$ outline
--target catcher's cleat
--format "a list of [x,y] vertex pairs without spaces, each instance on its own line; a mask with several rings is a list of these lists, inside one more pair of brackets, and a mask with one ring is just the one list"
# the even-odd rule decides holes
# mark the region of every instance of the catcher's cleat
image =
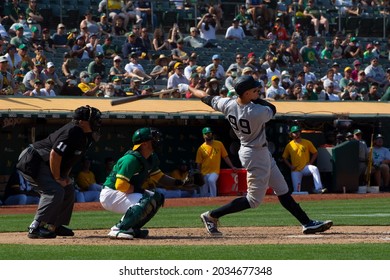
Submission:
[[324,221],[317,221],[313,220],[308,223],[309,224],[303,225],[303,230],[301,231],[305,234],[313,234],[323,232],[331,228],[333,224],[334,223],[330,220]]
[[200,217],[205,226],[206,229],[208,233],[212,236],[222,236],[222,233],[217,229],[218,219],[214,218],[210,216],[210,212],[206,212],[202,214],[201,213]]
[[120,229],[115,230],[111,229],[112,230],[108,233],[108,237],[111,239],[123,239],[130,240],[134,239],[133,232],[132,230],[128,231],[122,230],[118,230]]
[[29,228],[28,237],[28,238],[35,239],[47,239],[56,238],[56,233],[47,229],[43,227],[40,227],[36,228]]
[[138,229],[134,228],[133,230],[133,234],[134,238],[147,238],[148,234],[149,234],[149,230],[145,229]]
[[62,225],[56,228],[55,232],[57,236],[74,236],[74,232],[70,229]]

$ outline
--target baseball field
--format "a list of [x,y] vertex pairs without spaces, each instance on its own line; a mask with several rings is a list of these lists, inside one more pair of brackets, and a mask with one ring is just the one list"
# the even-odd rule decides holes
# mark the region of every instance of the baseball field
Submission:
[[58,237],[54,239],[39,239],[33,240],[27,238],[27,227],[32,220],[36,206],[0,206],[0,260],[112,260],[116,259],[131,260],[246,260],[390,260],[390,192],[378,194],[346,194],[300,195],[295,198],[311,218],[321,220],[332,219],[335,225],[325,233],[313,235],[302,235],[301,227],[291,215],[283,209],[274,195],[268,195],[262,205],[258,208],[226,216],[221,219],[220,230],[224,233],[223,237],[213,238],[207,235],[199,218],[199,214],[229,201],[234,197],[167,199],[165,205],[146,226],[150,232],[148,239],[120,240],[107,239],[108,229],[120,219],[120,215],[105,211],[98,203],[88,203],[76,204],[70,227],[75,231],[75,237]]

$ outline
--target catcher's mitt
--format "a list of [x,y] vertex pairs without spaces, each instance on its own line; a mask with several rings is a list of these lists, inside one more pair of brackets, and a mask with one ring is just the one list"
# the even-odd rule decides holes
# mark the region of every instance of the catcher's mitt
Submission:
[[190,189],[198,188],[204,185],[205,184],[203,176],[200,172],[199,170],[193,169],[191,170],[190,170],[188,175],[186,179],[184,181],[183,188],[192,188]]

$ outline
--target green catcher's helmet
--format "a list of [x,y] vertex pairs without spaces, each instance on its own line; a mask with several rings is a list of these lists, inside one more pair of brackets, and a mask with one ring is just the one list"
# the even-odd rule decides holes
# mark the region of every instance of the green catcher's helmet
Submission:
[[134,150],[138,149],[141,144],[147,141],[148,141],[152,140],[154,145],[159,143],[161,140],[161,133],[156,129],[145,127],[146,128],[141,128],[135,131],[132,137],[132,141],[134,145],[132,150]]

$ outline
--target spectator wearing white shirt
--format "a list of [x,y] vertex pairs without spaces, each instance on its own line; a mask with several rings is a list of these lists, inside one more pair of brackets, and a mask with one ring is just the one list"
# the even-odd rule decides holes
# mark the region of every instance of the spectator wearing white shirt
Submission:
[[278,76],[280,79],[281,73],[276,67],[277,66],[276,61],[272,59],[269,63],[269,68],[266,69],[266,73],[269,81],[270,80],[271,80],[273,76]]
[[280,80],[279,76],[276,75],[271,78],[271,86],[267,89],[266,94],[266,98],[271,98],[275,100],[278,100],[285,97],[287,93],[286,94],[286,90],[283,87],[279,86],[279,82]]
[[206,72],[205,74],[206,78],[210,77],[210,71],[212,68],[216,70],[216,74],[215,77],[220,80],[225,78],[225,72],[223,66],[219,63],[221,62],[221,58],[218,54],[214,54],[216,55],[213,55],[212,60],[213,62],[207,66],[206,66],[205,70]]
[[180,62],[176,62],[174,66],[175,73],[171,75],[168,79],[167,85],[167,89],[177,88],[179,83],[180,84],[182,83],[187,85],[189,84],[189,80],[185,77],[183,73],[184,71],[184,67],[182,63]]
[[239,27],[239,21],[236,17],[232,22],[232,26],[230,26],[227,30],[225,35],[225,39],[232,40],[242,40],[245,38],[245,34],[243,29],[240,25]]
[[329,80],[325,80],[324,82],[325,94],[326,92],[325,100],[334,101],[340,101],[340,98],[338,94],[334,92],[334,88],[335,82],[333,82]]
[[151,77],[147,74],[146,74],[144,69],[142,65],[138,63],[138,55],[136,52],[132,52],[129,56],[129,59],[130,61],[125,67],[126,72],[130,74],[131,75],[132,73],[137,75],[138,76],[143,78],[143,82],[148,81],[146,80],[151,80]]
[[54,87],[55,83],[53,79],[47,79],[44,87],[40,92],[45,96],[51,97],[55,97],[56,95],[55,90],[54,92]]
[[209,13],[206,13],[201,19],[198,23],[197,27],[200,32],[201,39],[202,38],[207,40],[207,41],[216,39],[216,32],[220,27],[220,22],[215,14],[213,15]]

